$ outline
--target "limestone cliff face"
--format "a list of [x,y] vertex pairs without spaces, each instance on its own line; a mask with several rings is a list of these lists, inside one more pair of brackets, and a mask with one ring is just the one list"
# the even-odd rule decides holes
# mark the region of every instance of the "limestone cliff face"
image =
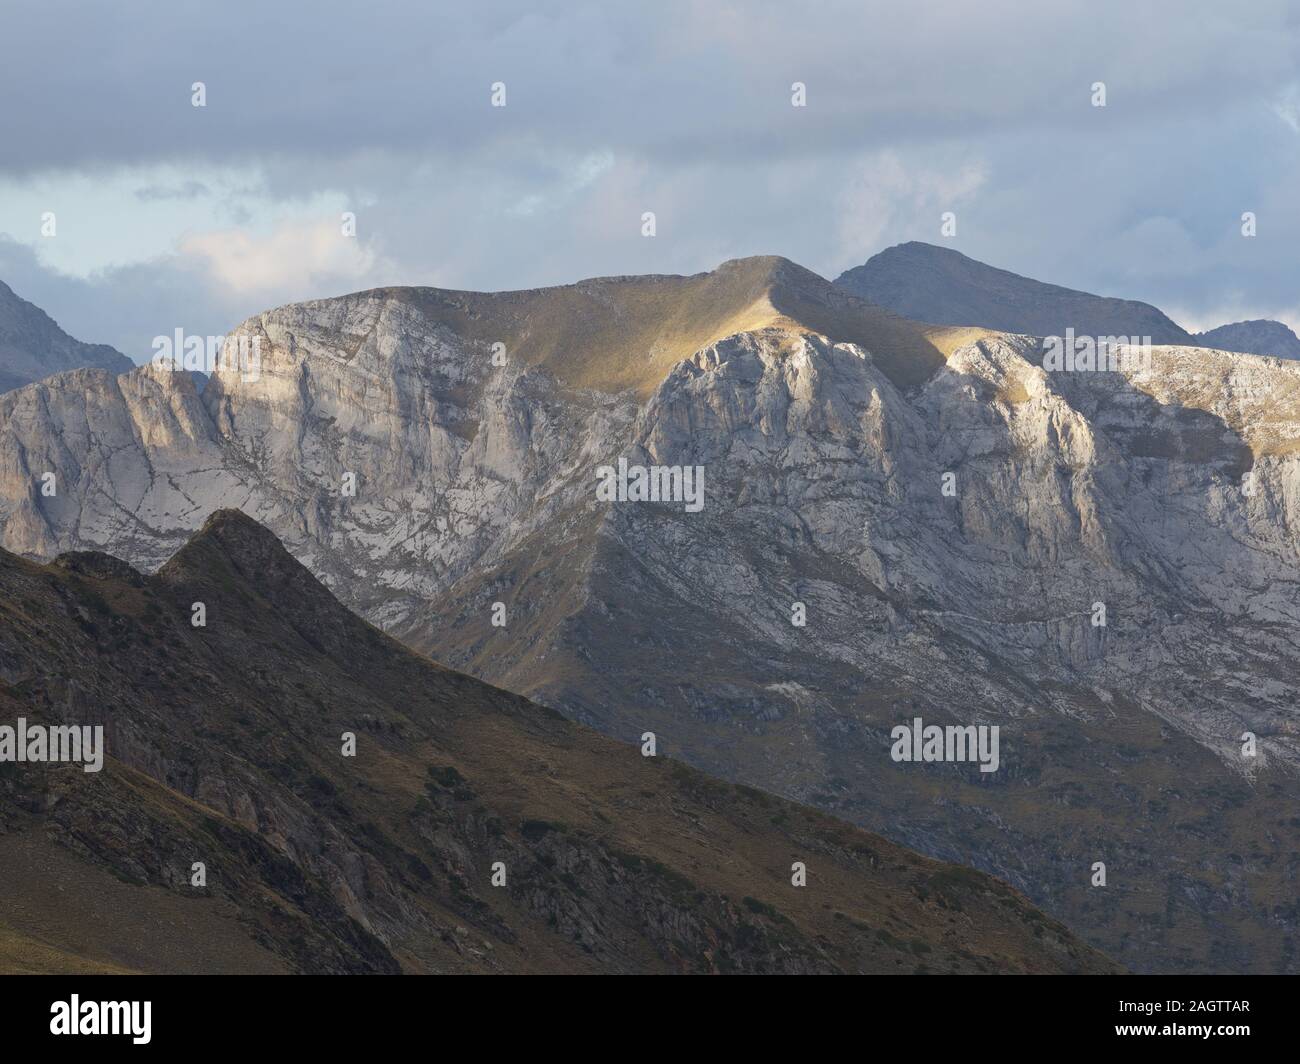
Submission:
[[[1040,341],[1025,336],[921,329],[864,304],[778,259],[694,279],[619,279],[500,297],[394,289],[287,307],[252,318],[232,334],[260,339],[260,374],[221,369],[198,397],[188,376],[144,368],[118,378],[92,370],[61,376],[0,398],[0,523],[5,548],[37,557],[93,547],[156,567],[216,508],[238,507],[265,524],[349,605],[431,655],[628,740],[654,729],[669,751],[716,772],[814,802],[925,851],[997,872],[1133,967],[1281,970],[1298,964],[1294,801],[1300,764],[1297,525],[1300,520],[1300,365],[1187,347],[1162,347],[1120,372],[1045,371]],[[890,728],[914,717],[1001,727],[1003,768],[986,777],[961,765],[897,765],[888,758]],[[634,464],[703,467],[705,507],[599,500],[596,469],[623,458]],[[1125,888],[1101,897],[1087,885],[1093,861],[1118,870]],[[643,381],[664,350],[685,351],[650,386]],[[1242,757],[1243,732],[1257,736],[1257,757]],[[58,496],[41,494],[45,471],[56,472]],[[593,315],[586,329],[555,307]],[[815,329],[797,315],[816,307]]]

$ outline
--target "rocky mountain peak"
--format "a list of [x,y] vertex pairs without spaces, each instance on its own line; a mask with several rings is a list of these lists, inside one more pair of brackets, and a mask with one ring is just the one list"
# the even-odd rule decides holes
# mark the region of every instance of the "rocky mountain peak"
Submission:
[[363,621],[345,609],[285,547],[270,530],[239,509],[225,508],[213,511],[185,544],[158,570],[157,579],[171,586],[181,587],[242,613],[248,611],[250,599],[272,603],[286,617],[312,618],[320,637],[366,627]]
[[216,552],[229,561],[237,563],[241,571],[256,571],[265,567],[283,564],[300,565],[267,528],[239,509],[221,508],[211,512],[200,527],[170,561],[170,565],[185,565],[190,554],[201,553],[207,555]]

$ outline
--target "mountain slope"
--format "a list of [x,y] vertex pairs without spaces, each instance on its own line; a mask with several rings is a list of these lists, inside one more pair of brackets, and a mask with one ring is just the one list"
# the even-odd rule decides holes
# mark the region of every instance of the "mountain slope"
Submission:
[[95,367],[122,374],[133,368],[133,362],[109,346],[82,343],[65,334],[53,320],[36,306],[20,298],[4,283],[0,281],[0,392],[5,392],[62,371],[84,367]]
[[882,251],[863,264],[842,273],[834,284],[851,293],[914,320],[950,325],[967,325],[1036,336],[1060,336],[1069,328],[1079,335],[1131,337],[1134,343],[1147,336],[1153,344],[1190,344],[1191,336],[1156,308],[1141,302],[1093,295],[1026,278],[976,261],[952,249],[911,241]]
[[[78,765],[5,764],[0,772],[0,846],[5,907],[0,946],[5,965],[28,970],[557,971],[1110,971],[1114,967],[995,879],[929,860],[812,810],[712,780],[682,765],[610,742],[537,706],[422,659],[346,611],[260,525],[229,511],[217,513],[156,575],[145,577],[105,554],[72,554],[44,567],[0,554],[0,720],[106,726],[108,757],[100,774]],[[807,886],[791,885],[794,861],[807,863]],[[191,626],[194,601],[206,607],[205,626]],[[195,861],[206,864],[206,884],[191,885]],[[347,732],[356,734],[355,757],[340,753]],[[492,886],[495,861],[504,865],[505,885]]]
[[[1135,966],[1182,970],[1279,970],[1295,964],[1294,817],[1297,759],[1296,684],[1296,385],[1294,374],[1212,352],[1160,351],[1154,373],[1131,383],[1115,374],[1045,375],[1023,341],[986,341],[959,351],[916,397],[901,396],[858,350],[768,333],[731,338],[677,369],[640,415],[624,448],[633,460],[705,465],[712,500],[698,516],[667,506],[612,505],[582,521],[571,515],[463,579],[395,630],[441,659],[523,692],[617,736],[652,727],[694,763],[834,810],[921,850],[995,870]],[[928,722],[1000,725],[1006,761],[992,777],[955,765],[924,768],[889,761],[890,729],[919,715]],[[1085,870],[1100,860],[1123,885],[1108,893],[1091,888]],[[492,628],[485,604],[500,599],[511,617],[505,630]],[[1238,739],[1248,728],[1260,738],[1259,758],[1243,760]],[[957,496],[941,495],[945,471],[956,471]],[[791,625],[792,604],[806,605],[806,627]],[[1093,625],[1097,602],[1107,607],[1106,628]]]
[[1269,320],[1252,320],[1229,324],[1195,335],[1195,343],[1199,346],[1290,359],[1300,359],[1300,339],[1291,329],[1281,322]]

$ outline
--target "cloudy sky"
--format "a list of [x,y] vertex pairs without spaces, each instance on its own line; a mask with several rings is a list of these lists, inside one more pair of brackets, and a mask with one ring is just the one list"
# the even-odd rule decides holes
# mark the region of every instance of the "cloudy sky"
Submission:
[[[143,361],[156,334],[221,333],[267,306],[392,283],[493,290],[563,283],[594,275],[708,270],[727,258],[759,253],[783,254],[831,278],[895,242],[924,239],[1046,281],[1154,302],[1190,329],[1261,315],[1300,325],[1295,249],[1300,246],[1300,4],[1275,2],[899,2],[660,0],[639,2],[270,2],[0,0],[0,277],[82,339],[109,343]],[[942,212],[956,212],[957,236],[940,236]],[[642,212],[656,212],[656,236],[641,236]],[[1241,236],[1244,211],[1256,213],[1257,237]],[[793,82],[805,83],[807,107],[791,106]],[[342,213],[356,214],[356,237],[342,235]],[[194,82],[205,83],[206,107],[192,106]],[[1092,106],[1094,82],[1105,83],[1106,107]],[[491,106],[495,82],[504,82],[506,107]],[[41,233],[47,211],[55,214],[55,235]]]

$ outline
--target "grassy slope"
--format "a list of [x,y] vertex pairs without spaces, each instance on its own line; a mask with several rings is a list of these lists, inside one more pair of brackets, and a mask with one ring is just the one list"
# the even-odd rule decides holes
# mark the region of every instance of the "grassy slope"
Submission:
[[856,342],[878,354],[887,372],[901,384],[919,383],[958,346],[986,331],[916,324],[847,294],[804,268],[774,255],[733,260],[705,274],[593,279],[562,287],[500,293],[476,293],[417,288],[382,289],[373,293],[411,303],[464,338],[485,342],[503,341],[512,355],[570,385],[607,391],[633,390],[643,397],[649,395],[676,363],[727,335],[774,325],[817,332],[837,340]]

